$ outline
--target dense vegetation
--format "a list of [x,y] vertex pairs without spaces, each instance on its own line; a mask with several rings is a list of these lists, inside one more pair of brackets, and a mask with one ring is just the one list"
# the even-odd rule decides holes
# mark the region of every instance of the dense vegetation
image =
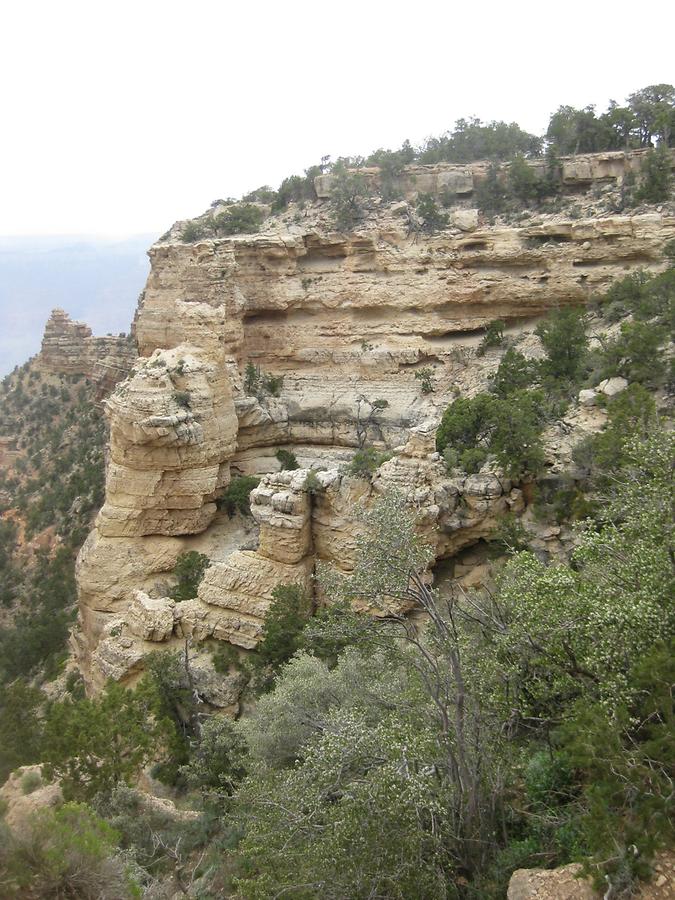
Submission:
[[63,659],[68,632],[73,621],[75,600],[74,557],[89,531],[92,516],[102,503],[104,471],[103,460],[104,424],[93,386],[81,377],[52,376],[44,374],[31,362],[5,378],[0,387],[0,434],[13,438],[18,452],[11,468],[0,473],[0,600],[5,610],[5,626],[0,633],[0,708],[4,708],[3,694],[6,684],[14,679],[29,676],[54,677]]

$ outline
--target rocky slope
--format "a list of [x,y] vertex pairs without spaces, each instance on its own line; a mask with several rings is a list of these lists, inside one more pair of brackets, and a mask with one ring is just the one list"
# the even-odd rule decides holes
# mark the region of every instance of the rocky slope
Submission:
[[[675,236],[675,216],[668,206],[644,210],[640,214],[581,217],[572,216],[524,214],[523,222],[487,224],[471,206],[467,180],[443,166],[430,173],[409,172],[409,186],[419,190],[422,174],[435,177],[435,189],[453,185],[458,199],[451,226],[431,236],[418,229],[408,202],[373,203],[358,229],[348,234],[334,232],[326,200],[268,219],[261,233],[182,243],[179,224],[150,250],[152,269],[136,315],[135,330],[140,355],[131,375],[106,402],[110,439],[105,504],[81,553],[78,566],[81,629],[75,640],[79,663],[92,689],[109,677],[129,679],[141,671],[145,652],[182,641],[226,640],[245,649],[255,647],[274,586],[289,581],[309,584],[316,559],[329,560],[348,571],[354,542],[356,505],[390,487],[400,488],[420,508],[440,561],[488,536],[503,511],[523,512],[527,502],[522,489],[492,471],[460,479],[450,478],[434,449],[434,430],[442,412],[453,398],[483,390],[500,354],[476,355],[484,327],[498,317],[506,322],[509,341],[531,357],[540,352],[531,331],[538,316],[557,305],[583,303],[634,268],[662,269],[664,245]],[[188,548],[207,553],[213,562],[194,600],[175,603],[166,599],[167,580],[179,554]],[[219,513],[216,502],[234,473],[269,473],[252,496],[253,527]],[[566,178],[576,191],[621,179],[626,163],[621,155],[575,161]],[[346,476],[339,466],[365,444],[394,452],[371,483]],[[578,410],[561,430],[583,434],[602,427],[603,411],[590,407]],[[304,470],[280,473],[274,454],[279,447],[294,451]],[[429,368],[432,392],[422,393],[415,372]],[[540,538],[556,553],[565,537],[553,532]],[[306,469],[318,469],[319,490],[308,490]],[[321,199],[329,188],[321,181],[316,188]],[[230,691],[222,706],[232,707]],[[561,466],[554,453],[548,464]]]

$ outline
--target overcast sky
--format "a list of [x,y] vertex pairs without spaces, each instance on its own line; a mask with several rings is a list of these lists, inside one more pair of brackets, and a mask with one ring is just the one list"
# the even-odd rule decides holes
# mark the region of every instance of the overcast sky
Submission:
[[0,58],[2,137],[0,144],[0,235],[160,233],[177,220],[201,213],[217,197],[235,196],[303,169],[326,155],[364,154],[380,146],[398,146],[407,136],[415,143],[448,129],[456,118],[471,115],[517,121],[530,132],[543,133],[550,113],[562,103],[603,106],[651,83],[675,81],[672,50],[673,4],[643,0],[639,4],[584,2],[416,2],[398,6],[391,0],[343,0],[339,2],[195,0],[85,0],[7,0],[0,11]]

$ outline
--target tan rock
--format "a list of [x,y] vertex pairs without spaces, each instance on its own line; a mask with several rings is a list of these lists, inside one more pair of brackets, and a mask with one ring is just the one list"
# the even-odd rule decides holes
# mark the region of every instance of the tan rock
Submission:
[[516,870],[510,880],[507,895],[507,900],[597,900],[598,895],[587,882],[578,877],[581,867],[575,864],[552,870],[536,869],[524,869]]
[[63,800],[61,789],[59,783],[45,782],[40,765],[22,766],[10,774],[6,781],[0,788],[0,799],[6,807],[4,815],[4,821],[13,832],[20,834],[35,813],[46,808],[53,808],[61,804]]
[[154,599],[141,590],[135,590],[133,594],[133,599],[125,614],[125,621],[132,634],[146,641],[160,642],[168,639],[172,634],[174,627],[174,612],[175,602],[165,597]]

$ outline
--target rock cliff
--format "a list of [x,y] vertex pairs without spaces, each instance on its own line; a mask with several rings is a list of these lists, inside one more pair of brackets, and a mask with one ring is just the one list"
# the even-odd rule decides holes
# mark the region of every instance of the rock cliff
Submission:
[[87,324],[72,320],[64,310],[57,308],[52,311],[45,328],[39,360],[41,367],[54,374],[85,375],[96,385],[101,396],[110,393],[118,383],[126,377],[136,356],[136,351],[131,339],[124,335],[95,337]]
[[[395,486],[422,511],[421,525],[434,540],[437,559],[448,559],[487,536],[504,510],[523,511],[526,502],[520,487],[489,471],[459,479],[448,476],[434,446],[435,426],[452,398],[481,391],[498,363],[498,354],[476,355],[483,327],[493,319],[504,319],[511,340],[530,357],[540,351],[531,332],[538,316],[557,305],[582,303],[634,268],[662,269],[664,244],[675,236],[675,217],[667,207],[632,215],[577,218],[563,215],[531,215],[516,225],[488,224],[470,207],[458,209],[454,225],[433,236],[411,228],[407,202],[375,204],[357,230],[348,234],[333,231],[321,181],[318,203],[268,219],[261,233],[183,243],[178,225],[150,250],[151,272],[134,323],[140,358],[106,403],[110,441],[105,504],[81,553],[78,568],[81,628],[75,647],[89,687],[99,687],[108,676],[130,680],[141,670],[143,655],[156,646],[224,639],[246,650],[256,646],[274,586],[285,581],[310,585],[316,559],[327,560],[348,571],[354,548],[356,506]],[[207,553],[212,560],[196,599],[179,603],[167,600],[167,578],[179,554],[188,548]],[[265,475],[251,497],[252,527],[219,512],[216,502],[234,472]],[[621,178],[628,164],[622,154],[605,154],[595,159],[566,162],[569,186]],[[393,454],[371,482],[346,476],[340,465],[364,444],[389,449]],[[589,405],[568,427],[594,430],[602,426],[603,412]],[[302,469],[281,473],[274,455],[279,447],[294,451]],[[79,346],[92,338],[58,318],[62,335]],[[478,172],[452,173],[444,167],[459,196]],[[414,373],[430,368],[431,391],[423,394]],[[45,338],[44,354],[56,360],[58,342]],[[220,704],[232,709],[236,684]],[[418,191],[423,172],[407,175]],[[319,487],[307,483],[308,469],[314,469]],[[564,538],[551,534],[552,546]]]

